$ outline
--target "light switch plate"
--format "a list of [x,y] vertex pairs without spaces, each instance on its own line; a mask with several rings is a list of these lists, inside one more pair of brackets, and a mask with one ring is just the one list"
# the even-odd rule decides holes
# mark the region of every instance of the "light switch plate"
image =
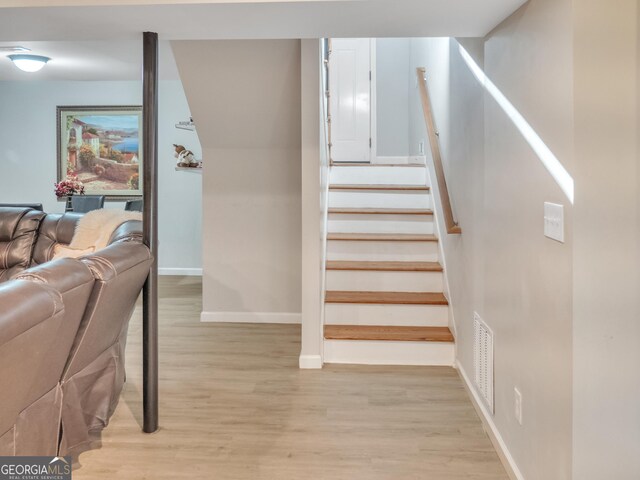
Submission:
[[544,233],[547,237],[558,241],[564,243],[564,209],[563,205],[545,202],[544,207]]
[[523,425],[522,410],[522,395],[518,388],[514,388],[514,411],[515,417],[517,421],[520,425]]

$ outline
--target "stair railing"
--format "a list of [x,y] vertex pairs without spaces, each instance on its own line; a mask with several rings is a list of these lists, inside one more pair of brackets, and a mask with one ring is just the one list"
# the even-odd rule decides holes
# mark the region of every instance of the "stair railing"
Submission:
[[426,69],[420,66],[417,70],[418,82],[423,112],[428,134],[429,142],[432,155],[440,199],[444,216],[445,227],[448,234],[461,234],[462,230],[454,218],[450,197],[446,181],[441,155],[439,143],[439,135],[436,130],[431,101],[426,80]]

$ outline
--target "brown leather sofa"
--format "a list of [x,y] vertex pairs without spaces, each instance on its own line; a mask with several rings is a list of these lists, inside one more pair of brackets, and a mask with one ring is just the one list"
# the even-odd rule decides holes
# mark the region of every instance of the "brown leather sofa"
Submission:
[[26,208],[0,208],[0,336],[0,381],[4,387],[0,395],[0,455],[74,455],[88,448],[106,426],[117,405],[125,381],[124,355],[128,325],[137,299],[152,262],[149,250],[142,244],[141,222],[128,221],[116,229],[107,248],[78,259],[52,260],[56,244],[69,245],[80,214],[49,215]]

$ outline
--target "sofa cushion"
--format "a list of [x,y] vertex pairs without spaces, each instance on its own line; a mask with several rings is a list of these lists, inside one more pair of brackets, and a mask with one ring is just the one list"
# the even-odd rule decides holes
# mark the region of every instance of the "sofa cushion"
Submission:
[[29,267],[41,222],[46,215],[42,212],[28,208],[14,207],[0,207],[0,282],[7,281],[22,271]]
[[64,214],[48,214],[41,224],[37,241],[34,249],[33,256],[32,265],[38,265],[50,261],[53,257],[56,246],[59,245],[68,246],[72,241],[76,226],[80,218],[82,218],[82,214],[72,213],[66,213]]

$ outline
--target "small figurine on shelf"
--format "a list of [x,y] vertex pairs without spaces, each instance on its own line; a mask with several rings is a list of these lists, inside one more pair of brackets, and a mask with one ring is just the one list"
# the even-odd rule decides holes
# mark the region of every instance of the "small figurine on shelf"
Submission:
[[194,168],[200,166],[198,161],[196,160],[192,151],[186,149],[184,146],[180,145],[174,144],[175,150],[175,156],[177,159],[177,167],[189,167]]

